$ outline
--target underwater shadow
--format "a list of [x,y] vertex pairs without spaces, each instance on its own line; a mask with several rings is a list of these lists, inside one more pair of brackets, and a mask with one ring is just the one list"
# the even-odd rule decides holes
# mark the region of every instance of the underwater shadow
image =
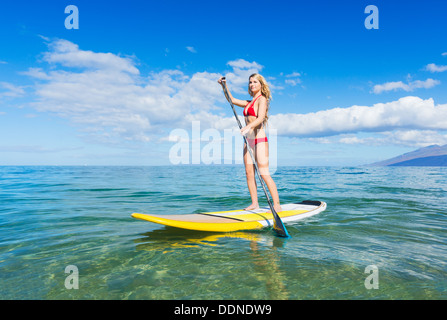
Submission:
[[217,232],[208,232],[182,229],[166,226],[161,229],[157,229],[146,232],[140,234],[138,238],[133,240],[136,245],[136,250],[150,250],[148,251],[172,248],[191,248],[201,246],[215,246],[219,245],[219,241],[230,238],[247,240],[251,242],[255,242],[270,247],[278,248],[283,247],[287,239],[275,236],[270,230],[253,231]]

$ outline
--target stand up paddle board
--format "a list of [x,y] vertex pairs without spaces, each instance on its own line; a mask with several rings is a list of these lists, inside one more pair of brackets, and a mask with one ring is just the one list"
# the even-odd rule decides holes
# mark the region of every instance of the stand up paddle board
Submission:
[[[143,220],[168,226],[192,230],[216,232],[229,232],[241,230],[261,229],[261,228],[273,226],[273,217],[272,213],[266,213],[270,210],[269,206],[254,210],[238,210],[215,212],[179,215],[153,215],[137,213],[133,213],[132,217]],[[284,223],[303,219],[319,213],[325,210],[327,206],[325,202],[305,200],[299,203],[281,205],[283,211],[277,213]]]

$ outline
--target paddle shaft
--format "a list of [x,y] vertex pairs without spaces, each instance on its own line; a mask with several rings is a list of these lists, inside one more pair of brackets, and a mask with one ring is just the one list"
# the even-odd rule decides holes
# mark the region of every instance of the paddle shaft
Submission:
[[[247,149],[248,150],[254,165],[257,176],[261,184],[266,197],[270,208],[274,218],[274,224],[273,228],[279,235],[285,237],[290,237],[282,221],[276,212],[268,194],[263,180],[260,174],[258,166],[249,144],[245,135],[242,135]],[[239,127],[242,130],[242,125],[240,121],[234,106],[228,93],[226,85],[226,82],[222,82],[223,86],[224,93],[227,99],[231,106]]]

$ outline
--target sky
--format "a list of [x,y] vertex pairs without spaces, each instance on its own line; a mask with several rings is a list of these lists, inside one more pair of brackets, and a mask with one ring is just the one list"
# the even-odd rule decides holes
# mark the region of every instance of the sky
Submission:
[[236,129],[237,123],[217,81],[220,76],[226,76],[231,93],[241,99],[250,99],[247,90],[248,76],[256,71],[266,77],[274,99],[270,102],[268,130],[271,161],[275,165],[357,166],[383,160],[432,144],[447,145],[447,2],[443,0],[411,1],[386,0],[292,1],[209,1],[137,0],[115,1],[60,0],[28,1],[17,0],[2,3],[0,13],[0,165],[124,165],[241,164],[242,140]]

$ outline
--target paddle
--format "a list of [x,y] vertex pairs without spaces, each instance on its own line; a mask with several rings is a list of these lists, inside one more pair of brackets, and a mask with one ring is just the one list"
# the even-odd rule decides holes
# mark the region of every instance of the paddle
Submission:
[[[269,197],[263,180],[259,173],[259,169],[256,162],[249,144],[245,135],[243,135],[244,140],[248,150],[253,162],[255,169],[255,171],[261,184],[268,202],[270,208],[274,218],[274,222],[273,229],[279,236],[284,237],[290,237],[282,221],[276,212],[272,203]],[[228,93],[226,86],[226,82],[222,81],[224,93],[232,108],[236,119],[240,129],[242,129],[242,125],[237,115],[237,113]],[[221,80],[225,80],[224,76]]]

